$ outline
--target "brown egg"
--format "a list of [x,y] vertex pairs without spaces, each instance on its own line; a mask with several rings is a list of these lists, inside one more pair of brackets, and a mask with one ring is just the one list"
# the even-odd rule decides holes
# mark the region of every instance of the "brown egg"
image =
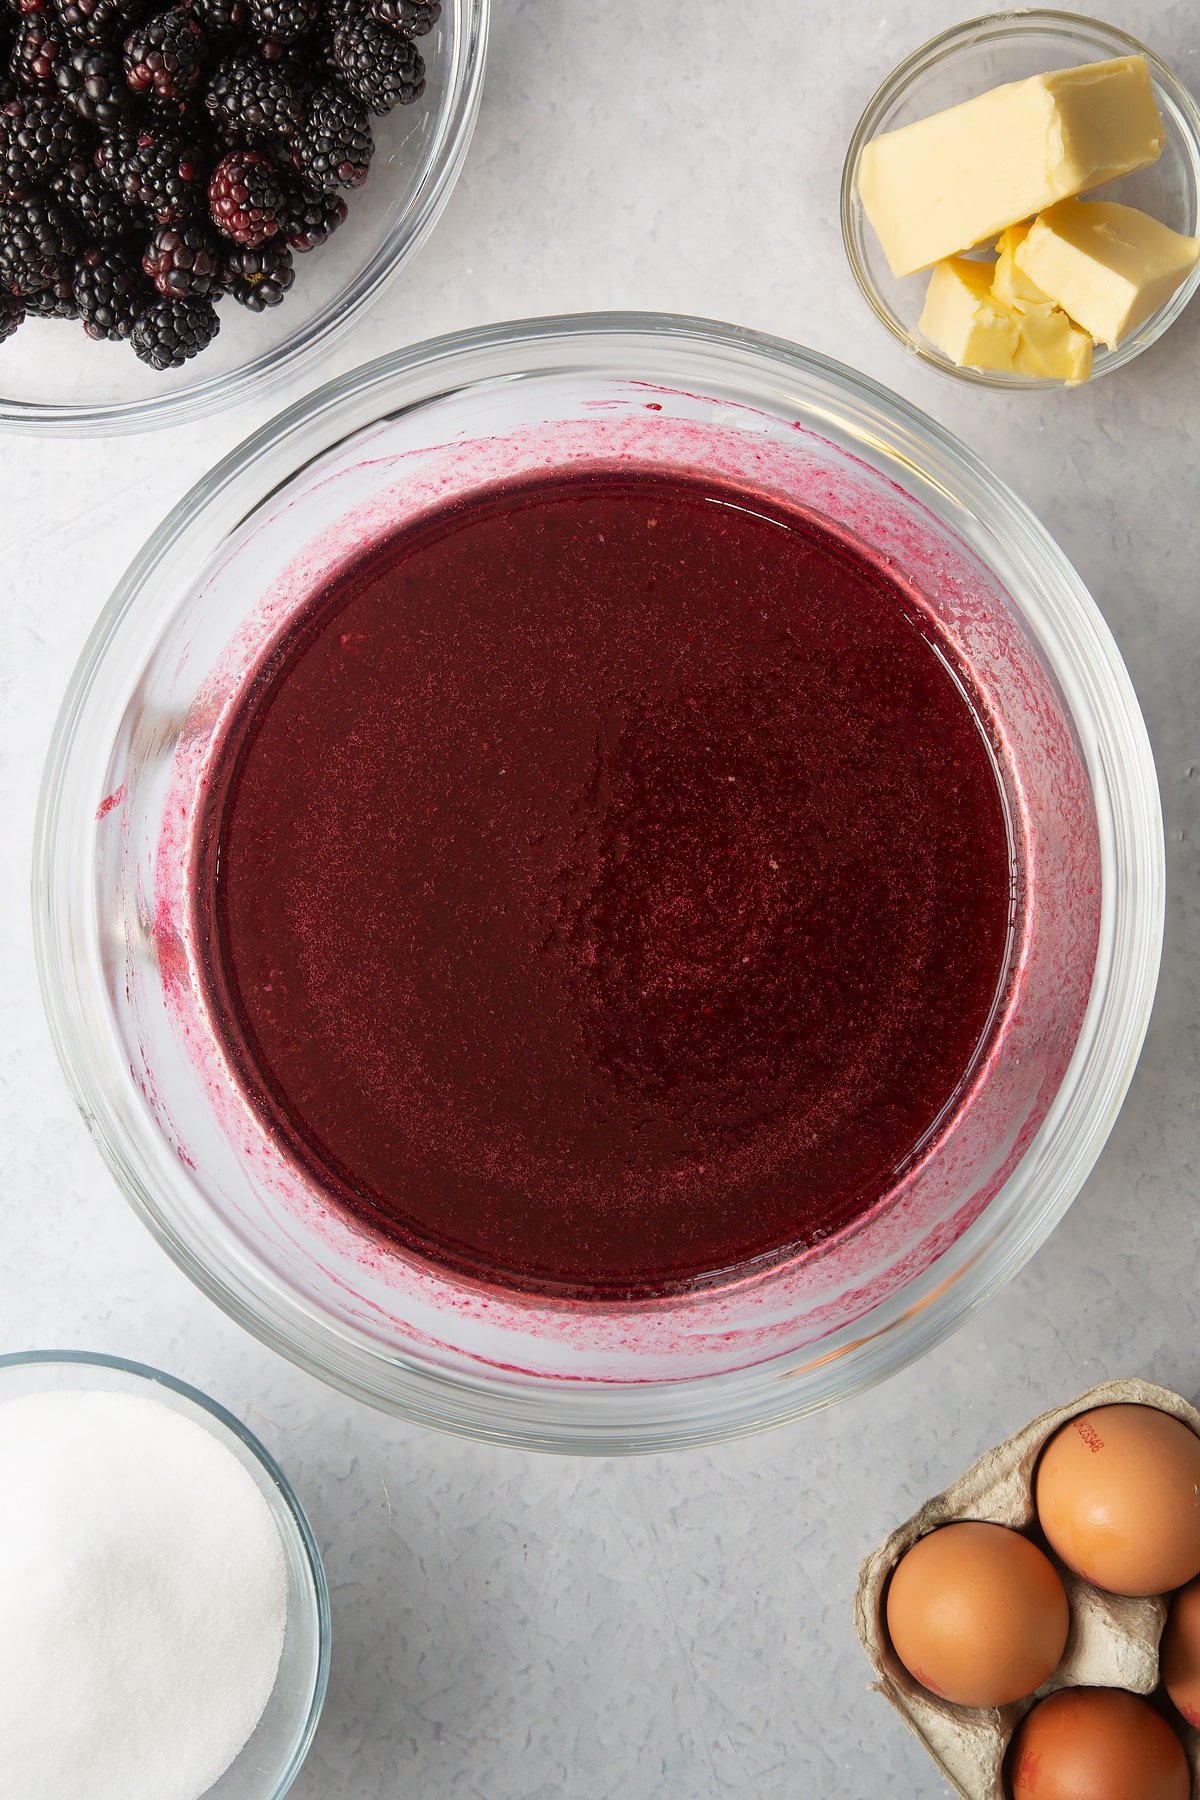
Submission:
[[1171,1726],[1145,1701],[1120,1689],[1066,1688],[1051,1695],[1030,1710],[1014,1738],[1010,1764],[1011,1800],[1190,1800],[1191,1777],[1184,1751]]
[[1175,1594],[1160,1648],[1160,1672],[1168,1693],[1176,1708],[1191,1725],[1200,1728],[1200,1577]]
[[1180,1421],[1150,1406],[1119,1404],[1093,1409],[1067,1422],[1049,1442],[1036,1469],[1035,1498],[1038,1517],[1050,1545],[1063,1562],[1095,1586],[1123,1595],[1144,1596],[1174,1589],[1200,1573],[1200,1438]]
[[886,1594],[887,1627],[895,1652],[910,1674],[929,1690],[956,1704],[975,1707],[1001,1706],[1029,1695],[1049,1676],[1061,1658],[1069,1630],[1069,1609],[1061,1579],[1043,1552],[1018,1533],[992,1523],[961,1522],[938,1529],[915,1543],[896,1565]]

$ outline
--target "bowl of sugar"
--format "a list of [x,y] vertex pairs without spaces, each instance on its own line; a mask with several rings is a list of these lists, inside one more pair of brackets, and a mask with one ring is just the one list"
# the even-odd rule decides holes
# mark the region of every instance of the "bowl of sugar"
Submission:
[[19,1800],[277,1800],[290,1789],[313,1739],[327,1687],[330,1637],[328,1598],[319,1552],[301,1507],[283,1472],[246,1428],[206,1396],[154,1369],[107,1356],[47,1350],[0,1357],[0,1589],[5,1595],[5,1631],[0,1637],[0,1798]]

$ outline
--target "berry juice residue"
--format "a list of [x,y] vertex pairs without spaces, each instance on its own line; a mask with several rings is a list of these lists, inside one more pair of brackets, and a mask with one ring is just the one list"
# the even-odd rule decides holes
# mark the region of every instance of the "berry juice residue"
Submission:
[[372,547],[291,621],[225,732],[200,821],[196,924],[206,998],[241,1085],[289,1153],[374,1234],[490,1283],[583,1299],[652,1296],[819,1241],[878,1202],[960,1094],[1003,990],[1016,881],[996,761],[948,645],[889,572],[803,514],[734,488],[616,468],[485,490]]

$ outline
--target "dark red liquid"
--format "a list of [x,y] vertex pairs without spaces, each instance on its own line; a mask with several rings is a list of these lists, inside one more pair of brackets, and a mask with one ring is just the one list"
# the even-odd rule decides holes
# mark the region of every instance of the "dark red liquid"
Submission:
[[1013,904],[1012,854],[995,764],[962,680],[919,610],[884,570],[807,519],[737,491],[617,470],[486,492],[371,550],[298,618],[270,658],[223,747],[203,820],[198,919],[210,1004],[252,1101],[334,1197],[376,1232],[490,1281],[582,1296],[646,1295],[820,1239],[877,1202],[956,1096],[990,1023],[1003,981]]

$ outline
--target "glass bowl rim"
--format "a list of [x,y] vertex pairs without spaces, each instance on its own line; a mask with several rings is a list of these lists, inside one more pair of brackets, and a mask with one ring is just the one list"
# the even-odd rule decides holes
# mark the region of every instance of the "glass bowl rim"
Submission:
[[[35,831],[33,902],[36,957],[52,1038],[73,1095],[123,1194],[168,1254],[219,1307],[267,1344],[325,1382],[386,1411],[466,1436],[523,1447],[588,1454],[647,1452],[745,1436],[857,1393],[899,1370],[949,1335],[1019,1270],[1067,1211],[1101,1150],[1136,1067],[1154,996],[1163,932],[1165,850],[1157,776],[1136,694],[1111,633],[1077,572],[1029,508],[951,433],[880,383],[819,353],[739,327],[673,314],[599,313],[514,321],[452,333],[387,355],[335,379],[278,414],[217,463],[168,513],[138,552],[96,622],[68,686],[47,757]],[[679,1380],[615,1385],[544,1380],[533,1385],[443,1369],[407,1348],[382,1350],[335,1325],[256,1262],[250,1280],[216,1260],[211,1236],[200,1248],[185,1236],[147,1173],[137,1140],[117,1113],[113,1090],[123,1094],[128,1075],[89,1040],[64,985],[76,940],[67,889],[79,837],[64,820],[71,759],[112,639],[145,600],[157,567],[249,467],[286,447],[296,458],[270,492],[365,423],[346,417],[356,399],[371,397],[377,419],[491,381],[541,373],[614,375],[597,360],[601,348],[626,338],[678,343],[712,360],[711,379],[717,384],[720,354],[762,359],[776,378],[809,378],[848,415],[856,401],[934,463],[942,456],[941,473],[1036,554],[1038,570],[1064,612],[1049,625],[1072,631],[1071,655],[1103,698],[1081,691],[1102,733],[1123,733],[1118,766],[1132,844],[1123,873],[1120,956],[1109,942],[1106,993],[1096,976],[1080,1043],[1048,1118],[1008,1183],[983,1214],[925,1273],[852,1325],[796,1352],[730,1372]],[[1097,1011],[1104,1011],[1103,1081],[1090,1072],[1083,1146],[1046,1191],[1022,1193],[1020,1211],[1004,1221],[1002,1245],[980,1243],[983,1231],[1077,1084],[1085,1043],[1093,1054]],[[481,353],[502,366],[454,378],[454,363]],[[317,447],[300,448],[304,427],[327,426]],[[1111,902],[1105,897],[1101,951],[1113,932]],[[549,370],[535,363],[538,345],[558,358]],[[1122,1011],[1110,999],[1114,983],[1125,994]]]
[[475,129],[484,84],[492,0],[461,0],[465,29],[460,82],[446,94],[436,133],[440,140],[422,186],[403,216],[394,220],[386,238],[351,283],[318,312],[298,334],[224,374],[198,379],[191,387],[136,399],[65,404],[10,399],[0,392],[0,430],[41,436],[116,435],[165,428],[238,406],[242,400],[289,377],[329,350],[411,261],[434,228],[460,176]]
[[321,1554],[304,1507],[284,1470],[249,1427],[218,1401],[195,1386],[152,1365],[111,1353],[49,1348],[0,1354],[0,1404],[5,1370],[23,1367],[99,1368],[173,1391],[212,1419],[246,1448],[277,1490],[299,1536],[317,1620],[317,1654],[311,1675],[312,1689],[304,1721],[285,1767],[268,1800],[281,1800],[291,1788],[310,1751],[327,1696],[331,1662],[332,1620],[327,1580]]
[[[881,120],[916,78],[979,37],[1014,38],[1027,31],[1034,37],[1057,29],[1067,35],[1094,32],[1110,40],[1116,54],[1144,56],[1155,84],[1170,95],[1173,106],[1185,122],[1192,164],[1200,185],[1200,103],[1170,65],[1131,33],[1090,15],[1045,8],[1030,8],[983,14],[947,28],[914,49],[886,75],[868,101],[852,134],[842,169],[839,209],[843,249],[856,284],[875,317],[907,354],[951,380],[1005,392],[1056,392],[1068,385],[1055,378],[955,366],[922,341],[917,330],[906,328],[883,299],[859,250],[856,218],[858,169],[864,147],[878,132]],[[1106,355],[1088,382],[1118,371],[1156,343],[1177,320],[1200,288],[1200,264],[1134,335]]]

